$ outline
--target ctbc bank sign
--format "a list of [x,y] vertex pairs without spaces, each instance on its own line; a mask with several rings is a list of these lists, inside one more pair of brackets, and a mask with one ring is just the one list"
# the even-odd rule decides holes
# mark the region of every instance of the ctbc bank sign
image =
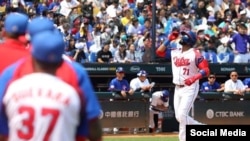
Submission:
[[228,111],[215,111],[212,109],[208,109],[206,112],[206,116],[208,119],[219,118],[232,118],[236,117],[241,118],[239,117],[244,117],[245,115],[244,116],[245,112],[243,111],[230,111],[232,110]]
[[229,125],[236,124],[250,124],[250,110],[249,112],[250,102],[248,101],[229,101],[231,100],[225,101],[221,101],[217,100],[219,101],[196,101],[194,105],[194,118],[206,124],[224,124],[222,125],[231,124]]

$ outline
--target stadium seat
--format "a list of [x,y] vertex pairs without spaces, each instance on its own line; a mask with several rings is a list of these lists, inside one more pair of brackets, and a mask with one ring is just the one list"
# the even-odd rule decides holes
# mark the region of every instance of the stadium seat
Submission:
[[89,55],[89,62],[98,62],[96,61],[97,57],[97,54],[95,52],[91,52]]

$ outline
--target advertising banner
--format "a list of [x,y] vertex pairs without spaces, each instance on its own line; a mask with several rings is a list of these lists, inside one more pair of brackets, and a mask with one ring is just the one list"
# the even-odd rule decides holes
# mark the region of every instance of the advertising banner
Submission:
[[249,108],[250,106],[250,102],[246,100],[241,101],[231,100],[221,101],[217,100],[215,101],[195,101],[194,106],[194,118],[199,121],[206,124],[214,124],[227,125],[250,124],[250,112]]
[[[116,68],[120,66],[124,68],[127,74],[134,74],[140,70],[142,69],[145,70],[151,74],[156,75],[163,75],[161,74],[167,75],[171,75],[172,72],[170,63],[160,64],[145,64],[141,63],[125,64],[110,64],[90,63],[86,63],[84,64],[83,64],[85,68],[89,73],[90,74],[114,74],[116,69]],[[232,64],[234,65],[228,64],[209,64],[211,71],[216,73],[218,75],[223,75],[228,74],[232,71],[233,71],[237,70],[238,74],[244,75],[245,74],[249,74],[250,70],[250,66],[246,64]]]
[[101,118],[102,124],[104,128],[116,127],[119,128],[128,127],[132,128],[141,127],[148,127],[149,122],[149,102],[137,100],[132,101],[124,100],[116,100],[112,101],[100,101],[103,110],[103,114]]

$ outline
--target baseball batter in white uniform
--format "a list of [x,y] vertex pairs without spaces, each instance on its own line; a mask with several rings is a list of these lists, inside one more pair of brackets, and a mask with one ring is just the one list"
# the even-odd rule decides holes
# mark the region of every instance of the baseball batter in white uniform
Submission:
[[[199,50],[192,48],[196,42],[196,36],[194,32],[190,31],[183,31],[180,36],[181,36],[180,44],[182,45],[182,49],[175,49],[171,51],[172,72],[173,76],[173,82],[176,86],[175,85],[174,100],[174,106],[175,114],[176,118],[179,123],[179,141],[186,141],[186,125],[191,124],[202,124],[191,117],[189,115],[190,110],[198,94],[199,88],[199,79],[207,76],[210,72],[207,60],[200,54]],[[165,51],[169,44],[170,38],[166,41],[157,49],[156,53],[163,56]],[[171,39],[173,39],[173,35],[170,35]]]
[[152,94],[151,102],[149,110],[149,130],[152,130],[149,132],[154,132],[156,129],[155,130],[154,114],[158,114],[158,120],[162,120],[162,112],[164,112],[168,109],[169,103],[169,92],[167,90],[163,90],[161,91],[157,91]]

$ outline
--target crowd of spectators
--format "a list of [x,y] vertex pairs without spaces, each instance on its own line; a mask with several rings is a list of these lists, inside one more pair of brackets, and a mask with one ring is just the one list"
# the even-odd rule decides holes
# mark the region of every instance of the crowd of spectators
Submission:
[[[169,1],[163,0],[156,0],[156,17],[153,18],[152,7],[152,2],[149,0],[90,0],[44,0],[36,1],[14,0],[12,1],[2,1],[0,9],[1,15],[1,21],[4,21],[5,15],[11,11],[27,13],[31,19],[36,16],[42,16],[47,17],[52,20],[64,36],[65,44],[65,54],[71,57],[78,62],[83,63],[87,62],[112,63],[131,63],[142,62],[147,63],[157,61],[169,61],[168,58],[161,58],[155,55],[153,47],[157,48],[168,36],[173,30],[177,31],[184,30],[194,30],[197,34],[197,43],[195,47],[200,49],[205,58],[211,63],[247,63],[250,58],[249,51],[250,35],[250,0],[173,0]],[[155,43],[152,43],[152,29],[155,28],[156,33]],[[175,48],[180,45],[174,41],[169,48]],[[153,19],[155,21],[155,27],[152,24]]]

